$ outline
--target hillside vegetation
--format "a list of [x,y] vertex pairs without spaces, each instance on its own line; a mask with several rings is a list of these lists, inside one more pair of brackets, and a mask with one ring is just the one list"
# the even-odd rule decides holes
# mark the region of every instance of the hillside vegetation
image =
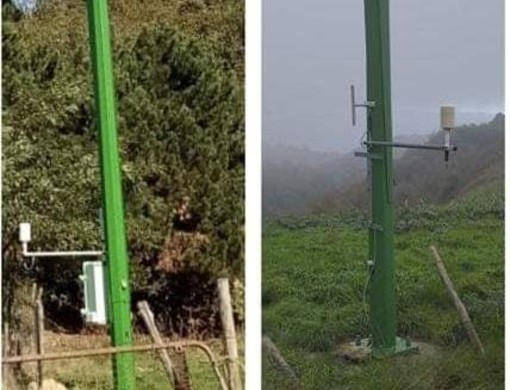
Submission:
[[[114,0],[110,2],[114,47],[115,74],[125,207],[132,285],[133,301],[146,298],[154,310],[161,330],[182,335],[213,335],[216,330],[215,279],[220,273],[232,277],[238,321],[243,321],[242,283],[244,268],[244,111],[243,52],[244,2],[225,0],[212,2],[199,0],[161,1]],[[19,222],[31,221],[33,234],[32,249],[71,250],[101,248],[99,213],[101,205],[98,153],[98,141],[90,66],[85,3],[80,0],[43,2],[43,8],[32,16],[23,16],[3,1],[3,132],[2,252],[3,258],[3,317],[15,330],[21,318],[19,313],[31,282],[38,281],[43,287],[48,323],[72,331],[81,331],[84,325],[79,310],[83,306],[81,284],[78,278],[81,268],[79,260],[42,260],[35,269],[28,271],[22,266],[17,231]]]
[[[394,163],[395,197],[397,204],[438,203],[444,203],[463,195],[473,189],[490,186],[502,192],[504,180],[504,135],[505,117],[499,113],[491,122],[479,125],[467,125],[456,128],[454,136],[454,142],[458,147],[458,151],[453,154],[448,164],[444,162],[442,153],[423,150],[407,150],[399,160]],[[337,194],[330,194],[330,207],[337,210],[350,207],[367,206],[367,199],[366,180],[361,179],[355,184]],[[437,133],[427,143],[432,144],[443,144],[443,133]]]
[[[356,211],[335,215],[266,219],[263,231],[263,332],[275,342],[286,360],[298,375],[303,389],[467,389],[502,389],[504,384],[504,201],[501,191],[482,189],[442,206],[421,206],[401,208],[396,219],[397,229],[395,252],[399,335],[430,344],[419,355],[371,361],[361,366],[344,363],[334,353],[340,343],[352,340],[358,335],[368,337],[368,321],[364,293],[366,280],[367,224],[366,214]],[[464,302],[486,349],[486,356],[480,356],[471,344],[432,262],[429,245],[436,245],[459,295]],[[264,389],[293,389],[292,381],[273,360],[264,356]]]
[[309,205],[314,203],[322,196],[337,192],[342,188],[350,184],[354,185],[365,172],[366,164],[361,159],[355,158],[350,154],[346,155],[330,152],[319,152],[303,148],[299,149],[280,145],[271,145],[265,144],[263,148],[263,164],[262,168],[263,190],[263,215],[268,216],[298,214],[306,213],[309,209]]
[[[368,198],[366,178],[366,161],[362,158],[354,157],[352,153],[325,153],[304,149],[297,149],[283,146],[265,145],[263,152],[263,210],[265,216],[290,215],[306,215],[312,213],[336,212],[353,208],[366,207]],[[454,140],[459,149],[446,166],[441,152],[429,151],[395,149],[394,171],[395,189],[395,198],[398,204],[443,203],[450,201],[474,188],[490,185],[502,191],[503,185],[504,127],[505,117],[499,113],[490,123],[465,125],[456,129]],[[441,131],[430,137],[425,143],[443,144],[443,135]],[[419,137],[397,137],[400,142],[424,143]]]

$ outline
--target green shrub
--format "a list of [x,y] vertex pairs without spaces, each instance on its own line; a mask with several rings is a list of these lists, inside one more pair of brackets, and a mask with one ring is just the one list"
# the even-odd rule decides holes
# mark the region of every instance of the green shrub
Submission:
[[[126,220],[134,300],[148,299],[158,316],[158,321],[164,330],[188,332],[192,321],[195,329],[209,329],[214,318],[215,276],[226,273],[234,280],[243,278],[244,266],[244,121],[243,84],[236,71],[229,69],[211,46],[170,27],[162,25],[143,30],[134,41],[116,42],[114,55]],[[17,228],[21,221],[30,221],[33,227],[33,249],[88,249],[101,247],[98,213],[101,206],[97,135],[87,45],[78,35],[72,49],[64,53],[44,42],[34,43],[21,34],[18,22],[13,18],[4,20],[3,29],[3,219],[4,292],[3,313],[8,316],[10,297],[23,281],[38,280],[45,288],[45,302],[51,319],[79,329],[82,325],[79,310],[82,304],[79,280],[80,262],[73,260],[42,260],[37,270],[26,274],[20,264]],[[243,318],[242,294],[237,292],[236,310],[239,320]],[[4,15],[8,14],[9,6],[4,6]]]

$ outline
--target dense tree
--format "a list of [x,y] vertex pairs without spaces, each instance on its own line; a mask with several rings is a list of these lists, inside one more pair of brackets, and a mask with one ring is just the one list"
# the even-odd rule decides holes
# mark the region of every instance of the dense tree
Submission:
[[[142,30],[134,39],[116,40],[115,67],[126,218],[134,298],[148,298],[158,314],[160,322],[168,330],[190,330],[185,320],[193,316],[204,329],[213,315],[214,277],[222,272],[242,280],[244,257],[244,113],[242,74],[229,57],[225,59],[213,44],[163,24]],[[79,309],[82,303],[79,280],[80,262],[73,260],[42,260],[37,269],[26,272],[20,262],[17,228],[19,222],[29,221],[33,224],[34,248],[82,249],[101,247],[101,238],[98,215],[101,204],[97,136],[87,47],[80,34],[67,36],[67,50],[63,52],[49,42],[31,40],[7,5],[4,12],[3,35],[3,225],[4,315],[11,316],[9,309],[17,291],[23,283],[35,278],[44,286],[47,309],[52,319],[60,322],[66,308],[67,326],[82,327]],[[242,289],[238,288],[238,314],[242,317]]]
[[[452,153],[448,165],[444,161],[442,153],[428,150],[394,150],[394,192],[397,205],[411,205],[421,203],[445,203],[477,187],[490,186],[499,191],[503,190],[504,162],[504,128],[505,118],[503,114],[498,114],[488,123],[464,125],[455,130],[454,141],[458,148],[458,152]],[[366,178],[366,161],[349,154],[318,152],[305,149],[296,149],[265,145],[264,150],[263,173],[263,211],[266,216],[318,213],[329,213],[343,211],[352,208],[367,209],[369,193]],[[415,143],[443,144],[444,140],[443,132],[438,132],[424,140],[417,136],[410,136],[400,142]]]

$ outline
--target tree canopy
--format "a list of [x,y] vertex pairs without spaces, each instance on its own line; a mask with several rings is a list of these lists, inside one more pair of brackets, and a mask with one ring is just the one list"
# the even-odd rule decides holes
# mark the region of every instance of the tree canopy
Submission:
[[[114,56],[125,209],[134,299],[142,297],[151,301],[165,330],[174,330],[193,311],[206,327],[204,319],[211,318],[215,276],[223,272],[241,280],[244,269],[244,107],[242,74],[229,56],[225,56],[210,42],[163,23],[142,29],[134,39],[116,40]],[[77,277],[81,269],[79,261],[66,259],[40,261],[36,270],[27,273],[21,265],[17,237],[18,223],[25,221],[33,223],[33,249],[57,248],[61,250],[101,248],[102,243],[98,218],[101,201],[97,136],[87,42],[79,34],[67,36],[67,51],[25,34],[18,16],[8,5],[4,5],[3,42],[3,196],[4,314],[9,318],[8,306],[21,282],[36,278],[44,286],[47,309],[53,320],[62,322],[61,313],[66,313],[66,326],[80,327],[81,287]],[[242,319],[242,297],[238,295],[238,314]]]

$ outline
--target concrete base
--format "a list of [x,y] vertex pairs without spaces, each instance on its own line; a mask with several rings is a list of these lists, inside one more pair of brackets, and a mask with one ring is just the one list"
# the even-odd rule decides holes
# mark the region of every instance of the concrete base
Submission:
[[335,353],[338,356],[342,359],[348,361],[348,362],[359,363],[365,362],[371,359],[372,355],[369,339],[360,339],[362,340],[353,341],[342,344],[339,346]]
[[409,340],[398,337],[397,336],[395,348],[390,350],[373,350],[371,343],[371,339],[366,338],[357,340],[340,345],[337,350],[336,353],[339,357],[347,361],[355,363],[361,363],[371,359],[372,357],[377,358],[383,358],[396,355],[402,355],[415,353],[419,353],[420,350],[418,345]]

